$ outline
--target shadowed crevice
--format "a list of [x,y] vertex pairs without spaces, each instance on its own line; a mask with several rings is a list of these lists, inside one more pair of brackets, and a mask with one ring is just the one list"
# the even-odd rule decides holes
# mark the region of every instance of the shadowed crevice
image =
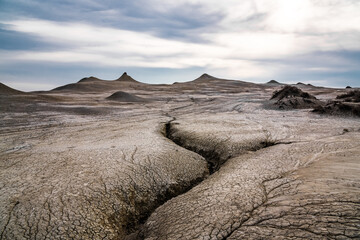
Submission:
[[186,144],[187,139],[183,139],[182,137],[177,136],[174,134],[177,130],[174,129],[173,125],[176,118],[171,119],[173,120],[168,121],[165,125],[165,132],[164,136],[179,146],[188,150],[196,153],[203,157],[207,162],[210,175],[211,174],[212,174],[220,169],[221,165],[225,163],[231,156],[228,156],[224,158],[221,158],[221,155],[215,150],[217,149],[206,150],[196,146]]
[[[196,142],[189,144],[188,139],[186,139],[185,135],[179,134],[179,130],[175,127],[178,123],[173,122],[177,119],[174,117],[163,125],[162,132],[163,136],[170,140],[177,145],[188,150],[196,153],[203,157],[206,161],[210,175],[218,171],[221,167],[228,159],[241,155],[241,152],[235,156],[222,152],[218,149],[216,147],[208,149],[204,149],[201,145],[197,145]],[[177,186],[172,186],[169,193],[162,196],[160,201],[156,202],[157,207],[159,207],[166,202],[171,199],[187,192],[207,178],[208,175],[204,175],[204,176],[193,181],[186,187],[181,187],[181,183],[178,183]],[[257,142],[250,146],[245,149],[251,151],[255,151],[271,146],[276,145],[276,142],[274,141],[268,136],[261,141]],[[139,230],[134,232],[126,237],[127,240],[134,240],[144,239],[141,225],[144,224],[153,211],[143,215],[143,217],[140,222]]]
[[[196,153],[203,157],[207,162],[210,175],[218,171],[224,163],[231,158],[232,158],[242,154],[240,152],[234,156],[224,151],[220,151],[220,145],[227,141],[217,143],[215,147],[206,149],[199,144],[195,142],[190,143],[188,139],[181,134],[175,134],[180,131],[174,127],[175,123],[173,122],[177,119],[174,118],[165,124],[165,131],[164,136],[179,146],[188,150]],[[271,134],[267,130],[264,133],[265,135],[263,140],[258,142],[254,141],[254,142],[251,146],[245,147],[245,150],[250,151],[257,151],[261,149],[265,148],[279,144],[283,144],[283,142],[278,142],[272,138]]]

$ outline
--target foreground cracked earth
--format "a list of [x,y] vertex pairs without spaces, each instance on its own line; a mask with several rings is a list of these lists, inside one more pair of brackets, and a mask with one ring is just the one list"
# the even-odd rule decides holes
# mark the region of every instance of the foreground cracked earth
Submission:
[[[144,225],[141,238],[150,239],[269,239],[275,238],[282,239],[300,238],[309,239],[342,239],[359,237],[359,193],[358,170],[354,169],[359,163],[359,136],[350,135],[345,136],[330,137],[315,141],[278,145],[229,159],[219,171],[185,194],[169,201],[155,211]],[[196,141],[210,141],[198,137]],[[233,144],[227,141],[226,145]]]
[[[41,93],[46,100],[23,96],[1,96],[0,191],[0,239],[244,239],[360,239],[360,119],[316,115],[306,110],[277,111],[264,107],[276,87],[210,79],[206,76],[195,83],[151,86],[134,82],[117,83],[120,89],[149,100],[132,103],[106,100],[113,92],[109,86],[102,91],[81,93],[77,90]],[[307,90],[324,99],[336,96],[337,91],[312,88]]]

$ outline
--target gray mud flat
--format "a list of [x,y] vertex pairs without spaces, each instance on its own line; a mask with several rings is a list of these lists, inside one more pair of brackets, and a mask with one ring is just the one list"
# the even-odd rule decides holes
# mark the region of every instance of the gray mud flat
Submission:
[[[360,119],[346,115],[319,115],[306,108],[281,111],[269,106],[272,93],[282,87],[277,84],[257,84],[219,79],[205,74],[192,82],[169,85],[149,85],[138,82],[126,74],[116,80],[106,81],[91,77],[49,92],[23,93],[0,85],[0,239],[214,239],[360,239]],[[348,90],[307,86],[302,89],[322,101],[335,98],[340,94],[347,94]],[[120,91],[120,101],[111,101],[106,98]]]

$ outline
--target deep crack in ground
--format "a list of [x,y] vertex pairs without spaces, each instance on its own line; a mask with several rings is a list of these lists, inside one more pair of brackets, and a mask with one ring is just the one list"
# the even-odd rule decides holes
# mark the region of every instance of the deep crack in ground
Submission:
[[173,120],[168,121],[165,125],[165,137],[167,138],[179,146],[196,153],[203,157],[206,161],[207,162],[210,175],[219,170],[222,164],[223,164],[231,157],[229,156],[225,158],[227,159],[221,159],[220,154],[215,151],[217,150],[213,149],[209,150],[205,150],[196,146],[194,146],[186,144],[186,140],[181,137],[174,136],[174,132],[173,123],[176,119],[176,118],[171,119]]
[[[196,146],[186,144],[186,139],[173,135],[177,131],[173,126],[178,123],[173,122],[177,120],[174,116],[172,119],[166,122],[162,131],[163,136],[170,140],[177,145],[188,150],[196,153],[203,157],[206,161],[208,165],[208,170],[210,175],[218,171],[225,162],[229,159],[236,156],[227,155],[226,157],[222,156],[214,149],[209,150],[205,150]],[[168,189],[166,194],[162,196],[160,200],[156,203],[157,206],[154,210],[143,215],[144,217],[139,221],[141,225],[138,227],[135,228],[139,230],[130,234],[126,238],[127,240],[136,239],[143,239],[144,237],[141,233],[141,226],[143,224],[145,223],[155,209],[159,207],[168,201],[173,198],[181,195],[187,192],[193,188],[207,178],[205,175],[202,179],[195,179],[188,187],[184,188],[181,187],[181,183],[177,183],[180,187],[175,186],[170,189]],[[256,151],[261,149],[279,144],[283,144],[281,142],[277,143],[269,138],[265,138],[265,139],[247,150]]]

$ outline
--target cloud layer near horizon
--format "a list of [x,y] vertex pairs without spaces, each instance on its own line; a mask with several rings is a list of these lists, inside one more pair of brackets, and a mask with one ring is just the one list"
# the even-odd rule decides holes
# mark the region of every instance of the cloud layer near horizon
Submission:
[[[92,70],[91,74],[106,78],[120,73],[119,69],[125,70],[130,69],[134,70],[134,75],[148,82],[171,82],[191,80],[183,76],[205,72],[221,77],[264,82],[273,78],[285,82],[294,82],[299,81],[328,86],[359,85],[360,77],[359,67],[360,59],[360,2],[349,0],[282,0],[268,1],[264,0],[226,1],[185,0],[164,2],[158,0],[122,1],[118,4],[107,1],[100,3],[90,0],[83,0],[74,2],[58,1],[44,3],[37,1],[7,0],[0,4],[5,17],[0,18],[0,35],[2,42],[0,49],[0,61],[1,81],[19,86],[24,90],[38,89],[41,84],[54,85],[63,84],[77,80],[79,71],[74,71],[74,65],[86,72]],[[59,74],[67,65],[69,70],[66,75]],[[166,76],[162,79],[158,77],[162,73]],[[23,71],[16,71],[24,65]]]

